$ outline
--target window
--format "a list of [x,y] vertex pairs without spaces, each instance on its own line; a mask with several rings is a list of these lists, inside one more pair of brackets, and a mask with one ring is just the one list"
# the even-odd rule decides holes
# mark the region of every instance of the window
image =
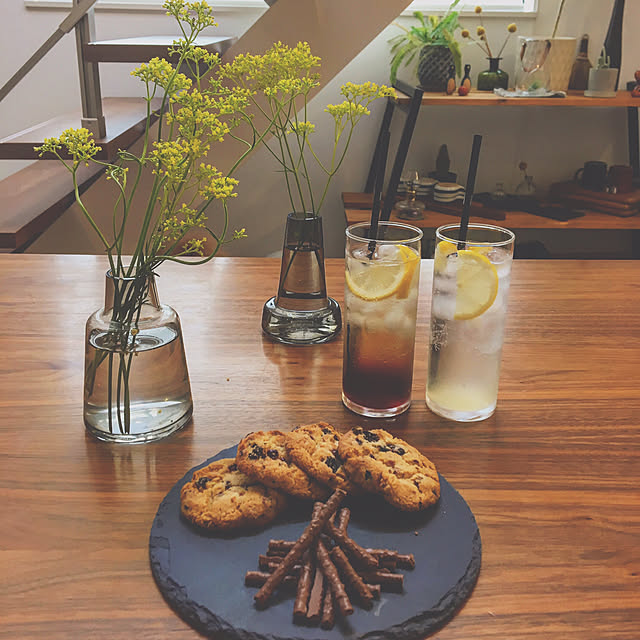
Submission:
[[[474,11],[475,6],[481,5],[484,12],[488,13],[492,12],[526,14],[534,14],[537,9],[537,0],[480,0],[472,1],[462,0],[456,8],[456,10],[464,14]],[[404,13],[411,13],[416,10],[427,11],[445,11],[451,5],[451,0],[415,0]]]

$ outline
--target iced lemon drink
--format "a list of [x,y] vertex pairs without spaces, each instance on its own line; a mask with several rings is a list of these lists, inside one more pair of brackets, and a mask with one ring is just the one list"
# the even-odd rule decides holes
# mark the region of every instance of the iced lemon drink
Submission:
[[447,225],[437,230],[434,257],[434,268],[426,397],[427,405],[433,412],[446,418],[462,422],[482,420],[492,415],[496,407],[501,358],[514,244],[514,234],[508,230],[488,225],[469,225],[465,244],[459,246],[459,225]]
[[378,239],[373,243],[369,238],[369,226],[367,222],[347,228],[345,271],[345,321],[342,398],[345,406],[358,414],[373,417],[386,417],[400,414],[410,406],[411,398],[420,260],[420,241],[423,233],[414,226],[380,221]]

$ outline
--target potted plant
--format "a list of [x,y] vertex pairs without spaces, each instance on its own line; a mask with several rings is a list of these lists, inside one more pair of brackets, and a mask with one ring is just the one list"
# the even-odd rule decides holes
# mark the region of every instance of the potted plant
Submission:
[[604,46],[595,68],[589,70],[588,88],[585,92],[585,96],[590,97],[616,97],[616,85],[618,74],[618,69],[610,68],[610,57],[606,53]]
[[458,12],[454,10],[460,0],[455,0],[449,7],[444,16],[426,16],[421,12],[416,10],[413,14],[420,24],[408,28],[398,25],[404,32],[390,39],[392,56],[390,74],[391,84],[395,83],[400,65],[410,65],[418,54],[417,74],[421,87],[428,91],[445,91],[451,65],[455,66],[457,76],[461,77],[461,52],[459,43],[455,40],[455,33],[460,27],[458,20]]

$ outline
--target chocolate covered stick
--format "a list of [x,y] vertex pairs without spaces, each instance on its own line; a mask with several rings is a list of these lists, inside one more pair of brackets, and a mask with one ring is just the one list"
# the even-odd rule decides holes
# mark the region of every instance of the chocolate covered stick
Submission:
[[[271,574],[259,571],[247,571],[245,575],[245,585],[249,587],[261,587],[267,580]],[[293,576],[286,576],[282,583],[283,586],[295,588],[298,581],[297,577]]]
[[336,510],[347,493],[343,490],[337,488],[309,524],[281,563],[270,577],[255,595],[254,600],[258,606],[265,607],[275,591],[284,578],[318,537],[327,523],[330,517]]
[[371,592],[375,600],[379,600],[380,598],[381,592],[381,588],[379,584],[367,584],[367,586]]
[[381,571],[370,572],[366,571],[360,574],[362,579],[367,583],[378,584],[380,585],[382,590],[384,591],[400,593],[403,591],[403,575]]
[[320,627],[325,630],[329,630],[333,628],[335,620],[335,610],[333,602],[333,596],[331,590],[327,585],[324,593],[322,613]]
[[306,618],[308,604],[313,580],[314,562],[314,558],[309,548],[303,556],[303,561],[301,571],[299,576],[293,613],[294,621],[300,621]]
[[334,539],[336,543],[340,545],[346,553],[363,568],[369,570],[375,570],[379,567],[377,559],[344,533],[331,523],[328,522],[325,528],[325,532]]
[[351,615],[354,610],[337,570],[330,558],[325,546],[321,541],[318,541],[317,548],[317,561],[324,575],[325,580],[342,615],[344,616]]
[[[273,573],[277,567],[281,564],[284,558],[276,556],[266,556],[261,554],[258,558],[259,569],[266,572]],[[289,573],[294,575],[298,575],[302,566],[298,564],[293,566]]]
[[340,547],[334,547],[331,552],[331,557],[335,565],[338,569],[344,581],[357,595],[360,602],[364,608],[369,609],[373,603],[373,595],[370,590],[354,569]]
[[398,568],[407,569],[415,569],[415,559],[413,554],[401,554],[397,551],[386,549],[375,549],[367,548],[366,551],[378,559],[383,564],[389,563],[394,562]]
[[280,556],[284,557],[288,553],[295,543],[294,541],[289,541],[283,540],[273,539],[269,541],[268,545],[267,556]]
[[336,525],[337,529],[341,531],[346,534],[348,525],[350,518],[350,510],[345,507],[340,510],[338,515]]
[[324,576],[321,569],[318,566],[316,561],[316,567],[313,585],[312,586],[308,604],[306,618],[308,622],[315,625],[320,619],[322,613],[324,585]]

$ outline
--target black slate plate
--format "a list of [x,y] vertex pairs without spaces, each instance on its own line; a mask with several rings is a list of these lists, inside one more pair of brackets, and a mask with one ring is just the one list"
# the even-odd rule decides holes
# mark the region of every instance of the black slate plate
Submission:
[[481,539],[473,514],[460,494],[441,476],[441,498],[433,508],[419,514],[408,514],[397,511],[376,498],[353,499],[348,505],[353,510],[348,532],[361,546],[396,549],[402,553],[413,553],[416,560],[416,570],[404,572],[404,594],[383,593],[372,610],[366,611],[355,606],[355,614],[339,621],[331,631],[292,624],[293,597],[280,593],[266,610],[255,609],[253,597],[257,589],[244,587],[244,575],[247,570],[257,570],[257,555],[266,552],[269,538],[296,540],[307,525],[310,515],[310,505],[300,505],[290,508],[276,523],[261,531],[242,535],[215,536],[202,532],[189,524],[180,515],[180,489],[191,477],[194,470],[220,458],[235,457],[236,447],[223,451],[190,471],[172,488],[160,505],[151,529],[149,547],[152,573],[164,597],[181,618],[206,635],[225,640],[365,640],[406,640],[422,638],[446,622],[470,595],[478,576],[481,562]]

